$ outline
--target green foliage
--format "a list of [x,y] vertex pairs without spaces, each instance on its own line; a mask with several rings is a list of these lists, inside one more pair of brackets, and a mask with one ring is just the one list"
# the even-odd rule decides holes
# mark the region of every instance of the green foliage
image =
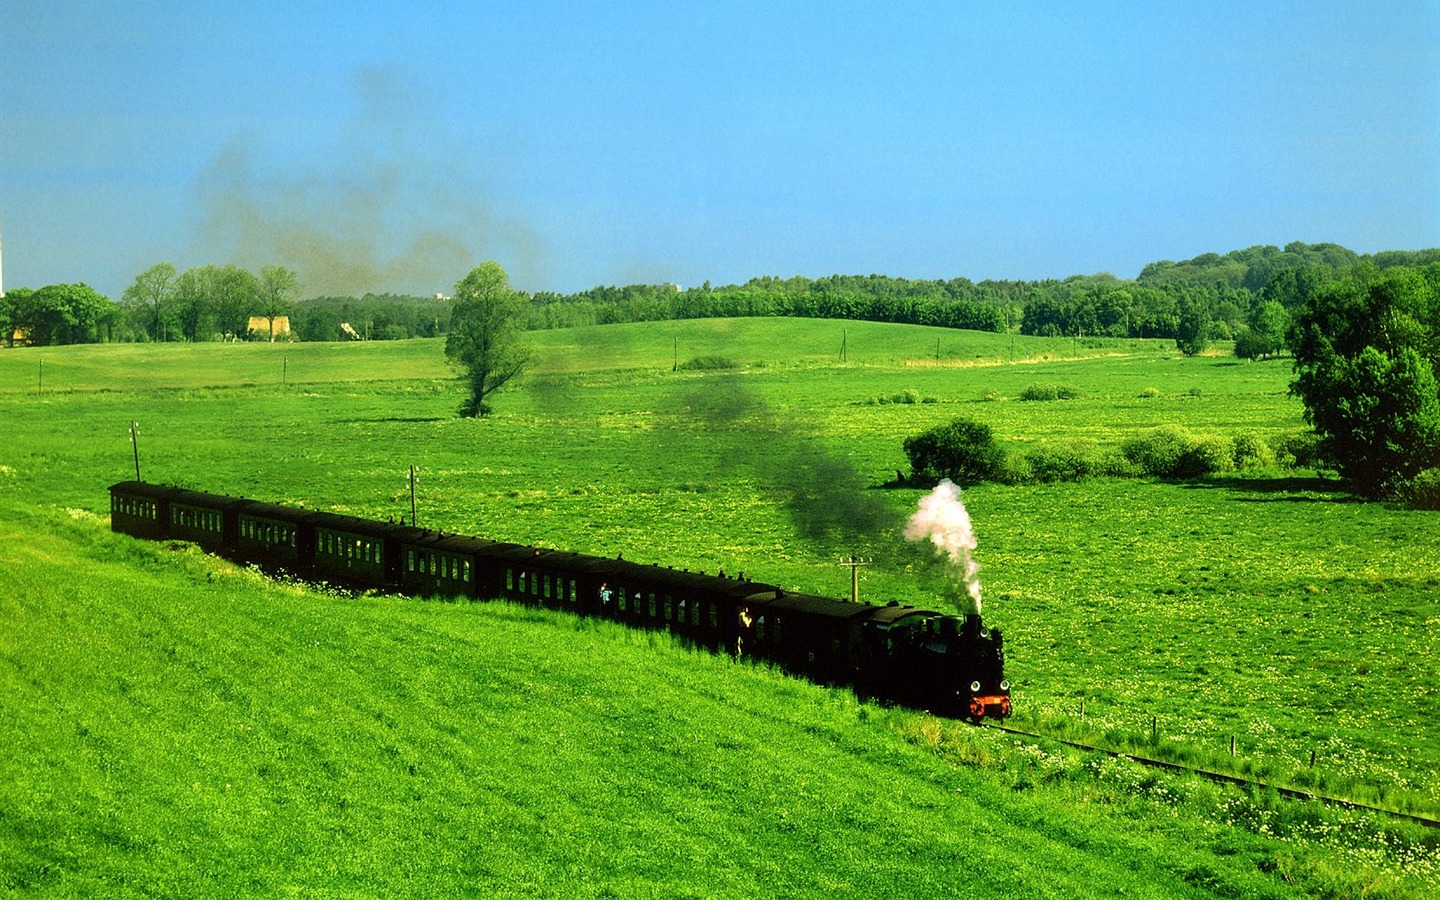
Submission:
[[1213,327],[1209,311],[1195,298],[1187,296],[1181,301],[1179,321],[1176,333],[1176,346],[1185,356],[1194,356],[1200,354],[1207,348]]
[[1085,396],[1082,390],[1072,385],[1046,382],[1028,384],[1019,395],[1019,399],[1023,401],[1047,401],[1081,399]]
[[1041,482],[1075,481],[1094,476],[1117,474],[1117,467],[1103,455],[1097,443],[1091,440],[1074,439],[1043,444],[1025,451],[1024,459],[1029,471],[1029,480]]
[[1304,402],[1306,418],[1319,434],[1321,454],[1359,491],[1375,497],[1386,493],[1424,469],[1440,465],[1440,324],[1440,263],[1423,270],[1395,269],[1373,278],[1359,277],[1330,285],[1311,298],[1296,322],[1296,377],[1290,388]]
[[739,363],[730,357],[718,355],[705,355],[696,357],[680,364],[678,368],[685,371],[708,371],[731,370],[740,368]]
[[888,395],[873,396],[865,402],[869,405],[884,405],[889,404],[912,405],[918,403],[937,403],[937,398],[930,396],[922,396],[918,391],[908,388],[900,392]]
[[1289,314],[1281,303],[1273,300],[1261,300],[1255,304],[1248,319],[1246,329],[1236,341],[1235,353],[1242,358],[1253,359],[1263,359],[1279,353],[1285,348],[1290,322]]
[[510,288],[507,274],[497,262],[487,261],[474,269],[455,286],[451,323],[444,354],[455,365],[463,369],[469,395],[459,411],[463,417],[482,417],[492,410],[486,399],[523,372],[530,360],[530,347],[519,337],[519,317],[525,301]]
[[1129,439],[1121,447],[1122,454],[1144,474],[1164,479],[1189,479],[1231,471],[1235,466],[1236,451],[1232,441],[1224,436],[1205,434],[1193,434],[1180,426],[1163,426]]
[[1421,471],[1400,485],[1397,491],[1398,499],[1411,509],[1440,511],[1440,468],[1430,468]]
[[1232,443],[1234,468],[1238,470],[1267,469],[1276,464],[1276,454],[1261,436],[1252,432],[1240,432],[1233,437]]
[[10,328],[22,332],[27,343],[39,346],[96,342],[105,338],[122,316],[118,306],[85,283],[49,285],[33,291],[22,289],[9,291],[6,298]]
[[1005,453],[996,441],[988,425],[963,418],[959,418],[904,440],[903,448],[910,462],[912,478],[916,481],[934,483],[947,478],[960,485],[972,485],[995,478],[1003,469]]

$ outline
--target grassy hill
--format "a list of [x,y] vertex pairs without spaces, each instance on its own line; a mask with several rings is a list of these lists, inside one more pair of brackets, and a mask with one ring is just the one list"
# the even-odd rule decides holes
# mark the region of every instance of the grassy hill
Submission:
[[[691,567],[739,569],[801,589],[843,595],[849,578],[834,557],[854,551],[877,557],[861,587],[866,597],[945,605],[944,586],[908,568],[890,526],[912,508],[919,491],[876,488],[903,463],[899,439],[959,414],[989,421],[1012,446],[1079,439],[1111,443],[1160,423],[1277,433],[1300,427],[1285,365],[1178,359],[1163,343],[1034,341],[902,326],[783,321],[665,323],[538,334],[540,365],[489,421],[461,421],[438,341],[355,345],[95,347],[0,352],[0,401],[12,426],[0,451],[0,685],[6,699],[0,784],[0,886],[60,895],[199,894],[622,896],[1088,896],[1420,895],[1438,873],[1434,838],[1382,820],[1228,790],[889,709],[632,632],[510,607],[334,595],[266,580],[187,550],[133,542],[105,531],[106,484],[133,475],[127,423],[139,419],[145,478],[382,516],[408,510],[405,467],[420,464],[422,525]],[[965,494],[980,535],[987,620],[1006,629],[1019,723],[1422,811],[1439,809],[1435,651],[1437,531],[1431,516],[1352,502],[1324,481],[1281,472],[1179,485],[1108,480],[1056,486],[981,486]],[[1013,398],[1034,381],[1075,383],[1085,399],[1031,404]],[[739,369],[672,371],[676,360],[727,355]],[[909,392],[926,403],[877,403]]]

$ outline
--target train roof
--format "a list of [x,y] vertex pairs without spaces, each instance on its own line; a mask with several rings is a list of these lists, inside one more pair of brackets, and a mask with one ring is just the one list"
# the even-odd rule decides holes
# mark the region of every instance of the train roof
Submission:
[[109,489],[112,494],[123,494],[131,496],[158,498],[167,496],[177,490],[174,486],[136,481],[123,481],[112,485]]
[[888,607],[877,607],[871,604],[814,595],[783,593],[767,605],[772,609],[796,612],[809,616],[845,621],[863,616],[870,616]]

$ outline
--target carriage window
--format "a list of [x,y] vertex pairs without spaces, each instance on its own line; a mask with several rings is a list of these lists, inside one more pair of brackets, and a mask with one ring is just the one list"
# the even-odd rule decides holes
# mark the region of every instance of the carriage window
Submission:
[[571,603],[575,603],[578,602],[577,582],[573,579],[570,579],[568,587],[568,598]]
[[668,596],[664,596],[663,606],[664,618],[667,622],[673,620],[673,614],[672,599]]
[[719,615],[718,606],[712,602],[709,606],[710,617],[709,615],[710,627],[713,629],[719,629]]
[[700,623],[700,602],[697,601],[691,605],[691,622],[692,626],[698,627]]
[[551,581],[551,575],[546,574],[543,579],[543,594],[546,599],[551,598],[551,590],[552,586]]
[[759,616],[755,622],[755,633],[757,641],[765,641],[765,628],[766,622],[764,616]]
[[471,579],[471,564],[469,560],[465,560],[462,564],[462,580],[468,583]]
[[657,599],[656,595],[652,593],[649,597],[648,609],[648,613],[651,618],[657,617]]
[[618,598],[618,609],[622,612],[627,612],[627,601],[625,589],[621,588],[617,590]]
[[429,571],[431,575],[435,575],[437,567],[436,564],[436,558],[434,554],[431,554],[429,562]]
[[407,567],[408,571],[413,572],[415,571],[415,553],[413,549],[407,549]]
[[507,591],[514,591],[514,571],[510,568],[506,568],[506,577],[505,586]]
[[773,626],[773,632],[772,636],[774,641],[778,643],[781,642],[782,624],[781,618],[777,616],[774,621]]

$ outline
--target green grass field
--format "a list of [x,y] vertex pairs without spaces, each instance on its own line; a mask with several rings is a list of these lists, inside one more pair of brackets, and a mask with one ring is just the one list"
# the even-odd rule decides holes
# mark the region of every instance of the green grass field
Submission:
[[[1439,873],[1434,837],[1372,817],[1225,790],[889,709],[632,633],[506,607],[330,596],[105,532],[106,485],[134,475],[127,425],[139,420],[144,478],[382,517],[408,512],[407,466],[420,466],[420,523],[468,533],[715,571],[734,570],[800,590],[843,596],[850,578],[837,556],[868,555],[861,594],[947,609],[954,599],[897,535],[920,490],[880,488],[904,465],[903,438],[961,414],[986,422],[1013,448],[1084,439],[1106,447],[1161,424],[1275,436],[1303,428],[1286,361],[1242,365],[1225,356],[1179,359],[1165,342],[1047,340],[852,322],[715,320],[537,333],[536,368],[484,421],[455,419],[460,398],[437,341],[328,345],[96,346],[0,352],[0,401],[8,422],[0,456],[0,520],[10,581],[0,642],[9,755],[0,792],[0,885],[74,895],[101,893],[390,895],[464,892],[526,896],[912,896],[970,892],[978,896],[1420,895]],[[1310,472],[1270,471],[1171,485],[1141,479],[973,488],[965,494],[978,534],[988,622],[1005,630],[1019,726],[1435,816],[1440,813],[1440,704],[1436,684],[1440,528],[1433,515],[1356,502]],[[1027,403],[1014,398],[1037,381],[1076,385],[1084,399]],[[700,356],[727,356],[736,370],[671,370]]]

